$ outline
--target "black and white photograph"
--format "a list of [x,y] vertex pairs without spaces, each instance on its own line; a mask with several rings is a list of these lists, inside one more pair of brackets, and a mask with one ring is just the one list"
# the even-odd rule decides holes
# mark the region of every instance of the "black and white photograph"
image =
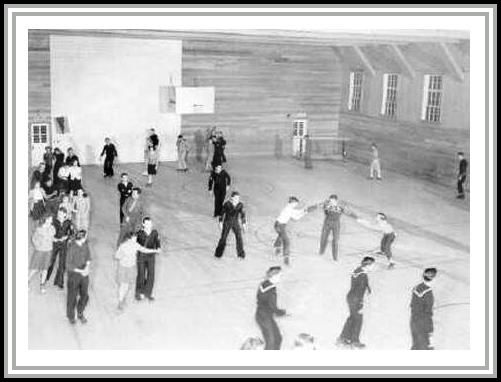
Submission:
[[[400,18],[387,9],[357,9],[301,7],[246,9],[225,5],[188,10],[186,6],[74,9],[61,5],[3,10],[10,20],[5,74],[10,83],[5,155],[9,173],[3,180],[8,193],[8,298],[4,313],[9,322],[9,366],[4,364],[4,374],[182,374],[240,374],[438,374],[495,374],[493,308],[496,304],[492,224],[496,225],[493,185],[496,119],[493,115],[496,72],[491,65],[497,6],[440,10],[399,8]],[[270,354],[240,350],[277,350]]]

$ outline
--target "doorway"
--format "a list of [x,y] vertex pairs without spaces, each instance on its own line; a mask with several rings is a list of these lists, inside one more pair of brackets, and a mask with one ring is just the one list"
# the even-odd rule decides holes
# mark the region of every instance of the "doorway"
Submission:
[[47,123],[32,123],[30,128],[31,134],[31,166],[38,166],[39,163],[43,161],[43,156],[45,151],[45,147],[49,145],[50,138],[49,135],[49,127]]

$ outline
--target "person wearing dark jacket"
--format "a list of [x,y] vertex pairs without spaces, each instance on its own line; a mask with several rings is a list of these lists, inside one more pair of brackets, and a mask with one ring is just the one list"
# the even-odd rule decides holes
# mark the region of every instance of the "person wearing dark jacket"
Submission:
[[273,266],[267,271],[266,280],[261,283],[257,292],[257,307],[255,317],[257,323],[263,335],[265,342],[265,350],[280,350],[281,347],[282,337],[274,318],[276,316],[282,316],[286,315],[286,311],[277,307],[277,297],[276,286],[280,280],[282,272],[281,267],[277,266]]
[[209,192],[213,191],[214,197],[214,217],[219,217],[222,213],[223,205],[226,195],[226,193],[229,189],[231,182],[231,178],[227,172],[222,169],[222,165],[217,165],[215,169],[211,173],[208,184],[208,188]]
[[112,177],[114,176],[113,165],[114,160],[118,155],[115,145],[111,143],[110,138],[105,138],[105,144],[101,153],[100,156],[101,158],[104,154],[105,156],[103,173],[104,171],[104,177]]
[[466,159],[464,157],[464,153],[462,152],[458,152],[459,166],[457,178],[457,191],[458,193],[457,198],[462,199],[466,198],[465,197],[464,188],[464,183],[466,182],[468,163]]
[[351,276],[351,286],[347,296],[347,301],[350,313],[345,323],[341,334],[337,341],[338,344],[346,345],[356,348],[364,348],[365,344],[361,343],[359,338],[362,326],[363,318],[362,312],[365,292],[371,293],[368,277],[368,273],[372,267],[375,261],[374,257],[366,256],[362,261],[360,266],[355,269]]
[[118,185],[117,188],[120,194],[120,202],[119,200],[120,206],[120,223],[123,223],[124,215],[122,208],[128,197],[132,195],[133,185],[129,180],[128,175],[127,173],[122,173],[121,176],[121,181]]
[[63,166],[65,162],[64,160],[65,156],[63,152],[57,147],[54,149],[53,156],[54,160],[53,169],[53,182],[57,189],[59,189],[59,176],[58,178],[59,169]]
[[79,158],[74,152],[72,148],[70,146],[67,151],[67,155],[65,160],[65,164],[69,166],[72,166],[74,161],[76,160],[77,161],[77,165],[80,166]]
[[412,345],[411,350],[433,350],[430,341],[430,337],[433,332],[433,313],[434,297],[431,285],[437,273],[437,268],[428,268],[424,270],[423,277],[423,281],[412,289],[412,297],[410,306],[411,310],[411,317],[410,324],[412,339]]
[[218,131],[213,139],[214,151],[212,163],[212,168],[215,168],[216,166],[226,162],[225,150],[226,144],[227,143],[222,134],[222,132]]
[[[227,237],[230,231],[233,230],[236,239],[237,255],[239,259],[245,259],[245,252],[243,247],[242,228],[246,230],[246,217],[243,205],[240,201],[240,194],[236,191],[232,192],[230,200],[224,204],[222,214],[219,218],[219,222],[222,233],[215,252],[215,257],[218,258],[222,257],[226,244]],[[239,224],[241,219],[242,226]]]

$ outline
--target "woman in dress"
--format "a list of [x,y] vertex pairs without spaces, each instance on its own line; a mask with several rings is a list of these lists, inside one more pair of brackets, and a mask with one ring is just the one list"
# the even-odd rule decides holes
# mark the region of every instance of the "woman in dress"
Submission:
[[89,228],[90,204],[90,200],[88,196],[83,189],[79,188],[74,194],[72,202],[73,207],[72,209],[73,215],[73,219],[72,221],[77,231],[84,230],[88,232]]
[[176,143],[178,156],[178,166],[177,171],[182,171],[186,172],[188,170],[187,167],[186,161],[189,149],[189,147],[186,140],[183,136],[184,135],[179,135]]
[[40,273],[40,287],[41,293],[45,293],[45,284],[48,267],[49,269],[53,246],[53,241],[55,234],[55,229],[52,223],[52,215],[44,215],[39,225],[35,230],[32,237],[32,240],[35,250],[31,258],[29,269],[29,274],[28,281],[30,281],[37,272]]
[[149,147],[148,156],[148,166],[147,170],[148,176],[148,182],[146,186],[151,187],[153,182],[153,176],[157,174],[157,171],[159,162],[159,158],[158,151],[154,149],[154,145]]
[[36,221],[38,221],[42,218],[46,211],[45,204],[45,197],[46,199],[45,193],[41,185],[40,181],[35,181],[33,188],[29,191],[30,210],[30,214],[32,218]]

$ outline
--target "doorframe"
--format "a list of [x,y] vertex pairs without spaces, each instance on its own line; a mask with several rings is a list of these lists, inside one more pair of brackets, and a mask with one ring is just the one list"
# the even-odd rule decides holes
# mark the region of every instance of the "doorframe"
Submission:
[[32,151],[33,139],[33,126],[36,125],[46,125],[47,127],[47,139],[46,146],[51,146],[52,148],[52,125],[49,121],[45,121],[42,120],[38,121],[29,122],[28,135],[29,142],[28,149],[28,156],[29,166],[30,168],[37,167],[32,164],[32,159],[33,155]]

